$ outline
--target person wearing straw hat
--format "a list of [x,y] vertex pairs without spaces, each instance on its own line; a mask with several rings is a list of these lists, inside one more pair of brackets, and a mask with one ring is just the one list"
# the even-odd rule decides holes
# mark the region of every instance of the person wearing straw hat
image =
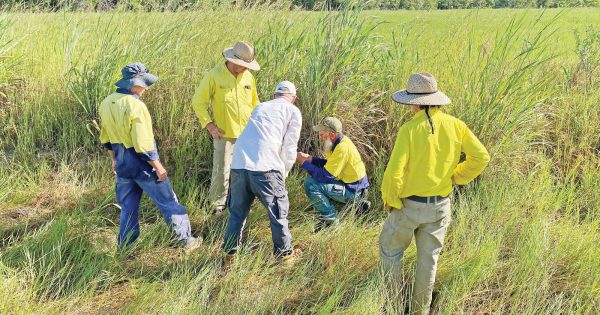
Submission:
[[192,236],[189,218],[186,209],[179,203],[168,178],[167,171],[160,161],[154,138],[151,118],[147,107],[140,99],[145,90],[158,80],[157,76],[149,73],[146,67],[140,61],[126,65],[122,70],[122,79],[115,83],[118,89],[101,102],[98,110],[101,122],[100,140],[111,158],[113,174],[116,175],[116,197],[121,208],[119,233],[117,240],[119,246],[123,248],[135,241],[140,234],[139,217],[139,209],[142,193],[145,192],[159,208],[165,221],[188,251],[195,249],[200,245],[200,240]]
[[[392,302],[397,302],[397,296],[402,286],[401,260],[414,235],[416,241],[417,251],[415,281],[413,289],[412,312],[416,314],[428,314],[430,307],[438,260],[442,248],[446,230],[450,222],[451,201],[449,196],[454,185],[465,185],[479,175],[489,162],[490,157],[486,149],[463,121],[441,111],[440,107],[448,105],[452,102],[443,92],[439,91],[436,79],[431,74],[423,72],[411,75],[406,89],[394,93],[391,99],[400,104],[409,105],[415,113],[412,119],[400,127],[395,144],[383,177],[381,189],[384,206],[388,212],[379,240],[382,265]],[[466,159],[460,163],[461,153],[465,153]]]
[[259,101],[255,79],[249,70],[257,71],[261,69],[255,58],[255,48],[247,42],[239,41],[233,47],[227,48],[223,51],[225,62],[214,67],[201,81],[192,99],[192,106],[202,127],[207,129],[213,140],[213,161],[211,182],[209,192],[209,197],[216,212],[220,212],[224,209],[228,190],[231,159],[234,145],[245,126],[253,110]]
[[238,139],[234,148],[231,175],[231,193],[228,197],[229,216],[224,237],[223,249],[226,254],[224,258],[224,264],[226,268],[230,265],[239,247],[241,234],[253,201],[257,196],[267,210],[269,219],[274,247],[274,255],[287,263],[291,262],[294,257],[291,241],[292,237],[288,227],[287,215],[289,208],[289,203],[287,191],[285,187],[285,180],[294,163],[302,122],[301,111],[294,105],[296,98],[296,88],[294,84],[288,81],[283,81],[276,86],[273,100],[259,104],[252,113],[247,125]]
[[318,232],[337,222],[337,211],[332,201],[340,202],[345,204],[356,201],[359,207],[359,214],[364,214],[371,204],[365,199],[369,183],[365,167],[358,150],[349,137],[344,135],[341,121],[334,117],[325,117],[321,123],[313,127],[313,130],[319,133],[319,137],[323,144],[326,160],[298,151],[296,161],[301,164],[303,169],[311,175],[304,182],[304,189],[308,198],[320,215],[313,232]]

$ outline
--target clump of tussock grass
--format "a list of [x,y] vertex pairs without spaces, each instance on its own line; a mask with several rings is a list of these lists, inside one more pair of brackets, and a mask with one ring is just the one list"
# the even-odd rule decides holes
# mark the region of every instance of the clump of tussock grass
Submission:
[[600,29],[596,29],[590,25],[586,28],[584,36],[577,30],[574,31],[576,42],[576,46],[575,51],[579,59],[579,62],[575,68],[569,72],[571,78],[569,82],[573,85],[581,85],[585,88],[591,88],[600,81],[597,79],[600,72]]
[[555,24],[560,15],[554,16],[550,21],[542,22],[543,15],[528,23],[523,15],[512,20],[504,30],[497,33],[494,41],[490,44],[475,45],[473,37],[469,39],[468,46],[461,59],[456,60],[449,69],[457,79],[452,80],[453,85],[449,92],[454,98],[450,110],[468,124],[486,145],[494,156],[512,156],[513,168],[518,162],[515,158],[523,159],[520,169],[526,171],[523,167],[529,164],[527,154],[533,144],[541,138],[541,130],[546,122],[543,116],[543,104],[553,93],[553,83],[550,77],[540,76],[540,71],[556,56],[549,48],[549,41],[555,33]]
[[[303,118],[305,122],[300,145],[301,149],[317,151],[316,139],[310,131],[309,127],[316,124],[326,115],[335,115],[348,120],[361,121],[370,112],[362,110],[364,106],[378,98],[380,94],[364,93],[359,91],[377,91],[382,76],[371,70],[385,68],[385,53],[384,46],[374,31],[380,22],[363,17],[359,11],[345,9],[339,12],[328,13],[318,20],[309,28],[299,33],[292,31],[291,25],[273,25],[267,33],[257,41],[259,56],[270,67],[259,73],[258,82],[266,88],[275,85],[278,80],[287,79],[298,84],[298,103],[304,114]],[[369,154],[377,154],[360,129],[354,126],[357,131],[351,134],[359,144],[365,144],[360,148]]]
[[2,253],[2,262],[8,266],[28,271],[28,281],[32,281],[32,289],[40,299],[53,299],[66,296],[82,290],[86,291],[100,285],[109,279],[104,278],[103,272],[111,263],[108,256],[96,253],[91,245],[84,235],[74,233],[71,229],[73,222],[69,222],[68,218],[63,216],[48,224],[46,228],[39,231],[16,246],[10,248]]

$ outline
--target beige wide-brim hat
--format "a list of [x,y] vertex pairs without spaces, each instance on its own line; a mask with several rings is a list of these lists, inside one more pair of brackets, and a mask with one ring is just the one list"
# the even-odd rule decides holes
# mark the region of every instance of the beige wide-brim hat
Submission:
[[451,99],[438,89],[437,80],[429,73],[424,72],[411,75],[408,81],[407,88],[393,93],[392,98],[397,103],[408,105],[441,106],[451,104]]
[[260,66],[255,59],[255,50],[253,46],[249,43],[242,41],[236,43],[233,47],[227,48],[223,51],[223,56],[229,61],[233,63],[244,67],[251,70],[256,71],[260,70]]

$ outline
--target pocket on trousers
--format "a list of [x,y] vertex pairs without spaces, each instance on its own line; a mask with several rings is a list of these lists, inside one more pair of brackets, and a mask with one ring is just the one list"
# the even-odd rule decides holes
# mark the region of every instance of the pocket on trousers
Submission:
[[283,219],[287,219],[287,218],[289,211],[289,201],[286,195],[282,197],[275,197],[274,199],[274,203],[275,203],[277,207],[277,213],[273,212],[273,214],[278,220]]
[[258,180],[267,192],[272,195],[276,198],[282,198],[287,197],[287,192],[285,188],[285,183],[282,174],[278,172],[267,172],[260,175],[255,175],[260,177]]
[[436,219],[438,220],[443,219],[449,223],[451,216],[451,202],[449,198],[438,205],[436,215],[437,215]]
[[157,196],[163,201],[167,201],[176,200],[175,194],[170,183],[168,179],[165,179],[165,180],[161,182],[155,181],[152,189],[155,189]]
[[412,238],[412,232],[406,223],[407,218],[402,209],[395,209],[388,217],[385,222],[379,238],[379,242],[381,254],[390,258],[396,257],[402,255]]

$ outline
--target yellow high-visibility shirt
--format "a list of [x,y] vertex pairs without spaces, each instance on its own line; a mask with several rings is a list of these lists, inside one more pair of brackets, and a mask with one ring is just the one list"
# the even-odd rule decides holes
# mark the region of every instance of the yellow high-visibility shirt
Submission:
[[339,143],[337,144],[332,152],[326,154],[327,163],[323,166],[330,174],[345,183],[353,183],[365,177],[366,173],[365,166],[356,147],[348,137],[343,136]]
[[101,125],[100,140],[102,144],[121,144],[127,149],[133,148],[136,153],[149,156],[146,160],[153,160],[157,158],[156,148],[152,126],[152,121],[148,110],[145,104],[140,100],[134,96],[115,92],[104,99],[98,109],[101,120]]
[[[236,78],[229,71],[224,62],[213,68],[201,81],[192,99],[192,106],[203,128],[209,123],[213,121],[216,126],[224,131],[224,138],[236,138],[240,135],[246,124],[253,110],[259,102],[255,79],[249,70],[245,71]],[[209,107],[212,112],[212,118],[209,112]]]
[[[381,190],[384,204],[399,209],[403,207],[401,199],[411,196],[445,196],[450,194],[452,190],[452,184],[464,185],[471,181],[481,173],[488,163],[490,159],[488,152],[478,139],[462,121],[437,109],[431,109],[430,114],[434,127],[433,135],[424,110],[417,112],[412,119],[403,125],[399,130],[392,153],[384,174]],[[466,160],[459,164],[461,152],[465,152]]]

